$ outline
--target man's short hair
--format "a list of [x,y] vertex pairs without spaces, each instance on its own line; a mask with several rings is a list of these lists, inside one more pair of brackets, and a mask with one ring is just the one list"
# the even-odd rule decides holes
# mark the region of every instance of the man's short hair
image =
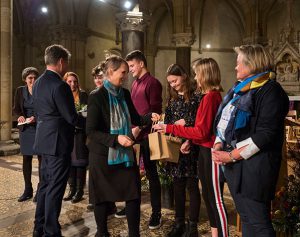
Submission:
[[143,62],[146,68],[147,66],[147,61],[145,55],[139,50],[135,50],[131,52],[126,56],[125,60],[128,61],[130,61],[134,59],[138,60],[139,61],[143,61]]
[[71,53],[65,48],[61,45],[54,44],[49,46],[45,49],[45,55],[44,57],[46,66],[47,65],[56,65],[58,61],[62,58],[63,60],[68,62],[71,56]]

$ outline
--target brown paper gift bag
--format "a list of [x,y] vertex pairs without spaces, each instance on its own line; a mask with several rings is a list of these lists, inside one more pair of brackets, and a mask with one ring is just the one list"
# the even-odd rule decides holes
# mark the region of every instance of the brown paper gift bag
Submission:
[[150,156],[150,160],[163,160],[176,163],[178,162],[181,144],[182,143],[182,139],[161,133],[157,132],[153,132],[148,135],[149,141]]
[[170,135],[167,135],[163,134],[165,137],[166,142],[167,146],[167,152],[168,152],[166,161],[176,163],[178,163],[180,151],[180,148],[182,143],[182,139],[177,137],[174,137]]

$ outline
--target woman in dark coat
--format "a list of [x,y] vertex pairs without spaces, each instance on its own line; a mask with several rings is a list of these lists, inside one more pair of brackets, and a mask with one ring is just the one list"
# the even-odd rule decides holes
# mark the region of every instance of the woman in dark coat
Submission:
[[213,160],[218,163],[223,164],[224,172],[227,182],[238,212],[241,218],[242,226],[242,235],[246,237],[273,237],[276,235],[273,228],[270,216],[271,201],[274,197],[276,184],[278,178],[282,154],[282,148],[284,137],[284,119],[287,114],[289,106],[289,102],[288,97],[280,85],[274,80],[273,65],[273,61],[270,52],[260,45],[243,45],[234,49],[238,53],[236,71],[238,81],[233,88],[229,90],[222,103],[217,114],[216,123],[217,136],[212,154]]
[[144,117],[140,117],[135,109],[130,96],[130,92],[122,87],[123,81],[127,79],[128,70],[128,66],[125,60],[117,56],[113,56],[108,58],[105,62],[104,72],[105,76],[104,86],[92,92],[89,97],[87,122],[86,127],[88,141],[91,181],[94,192],[93,191],[95,205],[94,212],[97,225],[97,236],[105,237],[110,236],[107,227],[107,212],[109,202],[122,201],[126,201],[126,215],[128,223],[129,237],[136,237],[140,236],[139,232],[140,216],[140,179],[138,167],[134,156],[132,147],[133,143],[133,137],[131,131],[131,123],[138,126],[151,123],[151,114]]
[[80,89],[79,80],[78,75],[73,72],[67,72],[63,78],[70,87],[73,94],[76,109],[77,109],[79,116],[78,122],[75,129],[74,146],[71,156],[72,156],[72,160],[69,180],[68,181],[70,188],[68,195],[63,199],[66,201],[71,200],[72,203],[76,203],[82,200],[84,192],[84,187],[86,180],[86,168],[88,164],[88,150],[86,146],[86,138],[85,127],[86,119],[84,116],[86,112],[86,108],[88,100],[88,94],[84,91]]
[[[32,89],[33,85],[39,74],[38,70],[33,67],[28,67],[23,70],[22,75],[22,80],[27,84],[24,86],[18,87],[15,94],[13,112],[14,115],[18,116],[17,120],[18,122],[19,133],[20,149],[23,156],[23,173],[25,184],[25,189],[23,193],[17,201],[22,202],[32,198],[33,194],[33,190],[31,181],[32,165],[32,161],[33,155],[37,155],[33,150],[33,144],[35,139],[36,127],[33,106]],[[38,166],[40,171],[41,156],[38,156],[39,165]],[[36,197],[35,195],[34,201],[36,201]]]

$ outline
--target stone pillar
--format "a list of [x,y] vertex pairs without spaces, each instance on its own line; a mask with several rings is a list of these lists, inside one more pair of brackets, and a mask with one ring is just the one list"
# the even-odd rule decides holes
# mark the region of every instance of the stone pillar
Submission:
[[176,46],[176,63],[182,66],[186,71],[186,72],[190,73],[190,69],[191,49],[191,45],[194,43],[195,37],[192,33],[175,33],[177,34],[173,34],[173,41],[175,42]]
[[86,89],[85,67],[86,53],[86,41],[88,34],[88,30],[85,28],[80,26],[76,26],[56,25],[58,26],[53,26],[51,32],[54,42],[57,42],[65,47],[70,51],[71,55],[71,60],[69,70],[75,72],[79,76],[80,82],[80,86],[84,89]]
[[0,19],[1,25],[1,29],[0,50],[1,58],[0,81],[0,123],[1,121],[0,130],[0,141],[6,141],[11,139],[12,115],[12,7],[13,5],[12,0],[1,0],[0,6],[1,8]]
[[[122,34],[122,56],[124,57],[130,52],[134,50],[140,50],[144,53],[144,35],[146,28],[150,21],[150,17],[142,12],[139,11],[138,7],[132,11],[119,13],[116,15],[117,21],[118,26]],[[127,82],[124,86],[129,89],[131,86],[134,79],[130,75]]]

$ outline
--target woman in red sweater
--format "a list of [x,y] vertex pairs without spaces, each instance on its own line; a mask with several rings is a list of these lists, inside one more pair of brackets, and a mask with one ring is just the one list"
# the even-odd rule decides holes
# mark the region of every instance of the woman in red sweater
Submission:
[[[201,182],[202,190],[202,196],[205,202],[211,227],[212,237],[227,237],[228,233],[227,218],[222,196],[223,182],[220,181],[220,172],[222,172],[218,164],[214,163],[211,158],[211,149],[213,146],[215,138],[213,131],[213,124],[219,106],[222,100],[221,94],[222,88],[220,84],[221,80],[219,67],[216,61],[211,58],[205,58],[194,61],[193,70],[195,71],[198,89],[204,94],[198,108],[194,127],[184,127],[185,122],[181,121],[180,125],[160,124],[154,125],[154,128],[159,131],[168,133],[188,139],[193,143],[199,146],[198,167],[198,176]],[[190,145],[190,141],[186,141],[180,150],[188,153]],[[157,119],[160,117],[157,113],[152,119]]]

